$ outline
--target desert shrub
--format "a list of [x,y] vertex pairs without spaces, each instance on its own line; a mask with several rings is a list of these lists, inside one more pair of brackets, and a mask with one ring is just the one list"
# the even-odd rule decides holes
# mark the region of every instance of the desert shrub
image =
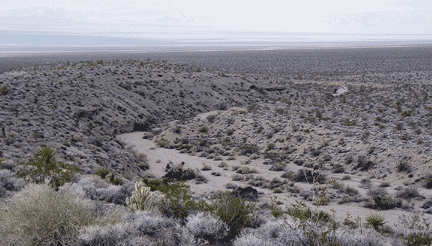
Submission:
[[177,134],[180,134],[182,130],[182,127],[178,125],[177,125],[173,128],[173,132]]
[[237,189],[231,194],[235,194],[234,195],[248,201],[256,201],[258,198],[258,191],[252,187],[250,186],[244,188],[240,187],[235,188]]
[[185,226],[194,237],[198,239],[203,239],[211,244],[218,240],[222,239],[228,235],[228,226],[218,218],[212,215],[207,213],[200,212],[193,215],[189,215],[186,219],[187,222]]
[[386,181],[384,181],[380,183],[379,187],[390,187],[391,185],[391,183]]
[[196,170],[189,168],[184,168],[184,166],[183,164],[180,164],[176,165],[171,166],[173,167],[167,168],[167,173],[164,177],[168,179],[170,181],[178,181],[195,179],[198,175],[198,170]]
[[147,211],[139,211],[125,216],[125,220],[131,225],[132,231],[135,236],[151,236],[153,240],[158,242],[162,245],[173,245],[162,243],[165,242],[171,242],[175,241],[173,233],[179,225],[177,220],[164,217],[156,213],[151,212]]
[[233,243],[236,246],[251,246],[274,245],[295,245],[291,242],[293,241],[292,232],[287,226],[287,222],[280,220],[275,221],[271,221],[252,231],[248,231],[241,234]]
[[343,190],[345,187],[344,183],[341,182],[336,180],[337,179],[333,179],[330,181],[326,183],[330,185],[331,185],[332,188],[338,190]]
[[235,174],[233,175],[232,176],[232,180],[235,181],[240,181],[244,180],[244,176],[243,175]]
[[[266,245],[289,246],[331,245],[348,246],[363,246],[368,245],[381,246],[388,245],[378,233],[373,230],[366,229],[348,230],[341,228],[337,230],[333,230],[327,227],[318,227],[312,223],[304,228],[294,220],[288,219],[282,220],[271,221],[263,225],[259,228],[252,230],[243,232],[232,244],[236,246],[261,246]],[[312,230],[316,229],[315,234],[321,233],[321,237],[314,238]],[[326,233],[330,229],[330,233]],[[322,238],[320,240],[313,240]]]
[[343,173],[345,172],[345,168],[340,164],[336,164],[333,168],[333,173]]
[[277,187],[273,189],[273,192],[276,193],[283,193],[283,189],[279,187]]
[[274,163],[270,168],[271,171],[284,171],[286,167],[286,163],[280,162],[278,163]]
[[379,227],[380,228],[385,224],[385,220],[383,216],[381,214],[375,213],[371,213],[366,217],[366,221],[368,225],[372,226],[373,229],[377,231],[379,231]]
[[401,116],[404,117],[408,117],[412,115],[412,111],[408,110],[406,111],[401,112]]
[[318,206],[323,206],[328,205],[329,201],[330,201],[330,197],[328,196],[326,191],[326,187],[324,187],[321,191],[318,197],[315,199],[314,203]]
[[130,245],[138,245],[133,243],[132,242],[132,238],[129,233],[130,229],[130,225],[125,223],[118,223],[118,224],[102,226],[100,225],[93,225],[82,228],[78,237],[77,238],[77,244],[81,246],[115,246],[119,245],[123,246]]
[[308,169],[301,169],[295,174],[291,175],[291,180],[298,182],[303,182],[312,184],[313,183],[317,183],[324,184],[327,179],[326,175],[322,174],[321,173],[317,171],[313,171]]
[[225,185],[226,188],[229,189],[237,189],[238,186],[235,184],[231,182],[227,182]]
[[126,182],[121,186],[116,186],[108,184],[106,181],[93,177],[84,176],[76,183],[71,184],[71,187],[77,192],[81,194],[86,198],[93,200],[99,200],[120,205],[125,205],[126,198],[131,196],[132,192],[133,184],[132,182]]
[[410,164],[405,161],[400,161],[396,167],[396,170],[399,172],[403,172],[410,173],[412,170],[412,168]]
[[[331,215],[325,212],[319,211],[313,211],[302,202],[297,202],[296,204],[292,204],[290,209],[288,210],[288,214],[292,216],[292,220],[285,220],[285,226],[286,230],[282,233],[274,234],[276,239],[285,239],[282,242],[276,241],[276,244],[270,243],[267,245],[302,245],[306,246],[313,245],[332,245],[349,246],[353,245],[357,246],[370,245],[387,245],[380,235],[371,230],[362,229],[354,230],[348,229],[341,227],[336,223]],[[275,239],[269,238],[271,243]]]
[[203,126],[201,127],[200,127],[198,131],[201,133],[208,133],[208,127],[204,126]]
[[221,173],[219,172],[211,172],[211,175],[216,176],[221,176]]
[[358,190],[349,186],[347,186],[344,190],[345,194],[347,194],[351,196],[357,196],[359,194]]
[[426,218],[421,213],[415,212],[408,215],[404,215],[400,216],[398,223],[394,225],[401,231],[402,237],[402,242],[406,245],[418,246],[423,245],[432,245],[432,230],[430,225],[430,221]]
[[80,227],[91,224],[95,218],[93,213],[91,204],[87,201],[82,199],[74,192],[65,190],[59,191],[55,191],[47,185],[30,184],[30,185],[13,196],[11,204],[0,210],[0,217],[2,222],[0,225],[0,244],[5,245],[68,245],[78,232]]
[[151,188],[155,189],[163,193],[165,196],[161,201],[160,205],[160,209],[162,213],[169,217],[178,218],[183,220],[190,214],[194,212],[207,210],[207,204],[204,202],[198,202],[193,199],[190,193],[189,186],[181,182],[174,182],[176,183],[168,184],[163,183],[160,185],[154,185]]
[[202,168],[200,169],[203,171],[205,171],[212,170],[212,167],[211,166],[207,164],[203,164]]
[[349,156],[346,156],[344,160],[345,160],[345,164],[347,164],[347,165],[352,163],[354,160],[353,156],[351,155],[347,155]]
[[349,175],[344,175],[342,178],[342,180],[350,180],[351,178],[351,176]]
[[276,205],[280,205],[283,203],[281,202],[276,200],[276,197],[270,197],[271,201],[270,205],[269,203],[270,213],[271,215],[276,218],[280,218],[281,217],[285,214],[282,208]]
[[196,184],[198,184],[207,183],[208,181],[208,180],[204,175],[200,174],[198,174],[195,179],[196,180]]
[[240,174],[244,174],[257,173],[257,170],[253,168],[250,168],[246,166],[241,166],[243,167],[238,168],[236,172]]
[[259,149],[257,145],[251,144],[246,144],[241,146],[240,147],[240,154],[243,155],[248,156],[246,155],[257,154],[259,151]]
[[[283,180],[283,181],[277,178],[272,178],[274,179],[270,180],[266,186],[267,187],[270,189],[280,188],[282,186],[288,183],[286,180]],[[266,179],[262,178],[263,181],[266,181],[264,180]]]
[[112,175],[110,179],[111,183],[114,185],[118,186],[123,185],[124,182],[123,181],[121,178],[116,176]]
[[430,173],[426,175],[424,179],[425,180],[424,185],[425,188],[430,189],[432,188],[432,174]]
[[290,229],[296,233],[293,236],[293,237],[298,245],[337,245],[338,239],[336,233],[337,229],[337,225],[331,215],[325,212],[321,211],[312,211],[308,206],[301,202],[297,202],[296,204],[291,204],[291,208],[288,210],[288,214],[292,217],[294,223],[289,223],[287,224]]
[[207,115],[207,120],[211,123],[213,123],[217,117],[217,115],[213,114],[208,116]]
[[155,191],[157,190],[162,192],[163,193],[169,185],[168,180],[169,179],[163,178],[156,178],[152,179],[147,178],[143,179],[143,181],[147,186],[151,188],[151,191]]
[[135,185],[135,189],[132,193],[131,197],[127,198],[126,199],[126,204],[133,212],[138,211],[144,211],[142,210],[148,211],[152,210],[155,205],[159,202],[157,197],[150,191],[150,187],[145,186],[143,182],[136,182]]
[[228,164],[226,162],[222,161],[223,162],[219,162],[221,163],[217,166],[224,169],[228,167]]
[[249,226],[252,220],[252,215],[255,208],[255,204],[248,202],[241,198],[236,196],[231,192],[221,192],[213,203],[210,207],[210,210],[212,214],[220,218],[229,228],[228,239],[234,239],[240,232],[243,228]]
[[287,171],[289,172],[286,172],[280,176],[283,178],[292,179],[293,175],[294,175],[293,171]]
[[33,158],[27,163],[22,165],[21,169],[17,173],[17,175],[29,181],[42,184],[47,183],[56,189],[61,186],[68,182],[71,182],[74,173],[80,170],[77,167],[59,162],[55,158],[55,153],[54,149],[47,147],[41,147]]
[[375,163],[372,161],[368,159],[364,156],[359,156],[357,160],[357,165],[353,168],[356,169],[360,169],[362,171],[366,171],[370,169],[375,166]]
[[1,86],[3,87],[0,87],[0,95],[5,95],[9,93],[9,89],[5,86]]
[[372,183],[370,179],[365,178],[365,179],[360,180],[360,187],[368,189],[372,188]]
[[369,198],[364,202],[365,207],[377,209],[381,209],[386,210],[401,206],[401,202],[399,199],[395,199],[392,195],[388,194],[383,188],[372,187],[368,190],[368,194]]
[[310,156],[316,157],[320,155],[322,151],[318,148],[311,147],[310,149],[309,147],[309,153],[312,155]]
[[110,170],[109,169],[105,167],[100,167],[102,168],[97,169],[95,173],[95,174],[99,176],[103,179],[110,173]]
[[314,211],[304,203],[299,201],[296,201],[296,203],[291,205],[287,212],[291,217],[303,223],[310,220],[314,222],[325,222],[323,223],[331,222],[333,223],[334,221],[331,216],[331,215],[325,212],[321,211]]
[[347,118],[341,123],[345,126],[356,126],[357,124],[356,120],[352,119],[354,120],[351,120]]
[[428,208],[432,207],[432,200],[428,200],[420,207],[424,209],[430,209]]
[[421,198],[424,196],[420,195],[418,188],[413,186],[408,186],[410,187],[405,187],[401,190],[397,192],[396,196],[403,199]]
[[7,191],[17,191],[21,189],[24,185],[24,181],[21,179],[14,177],[12,171],[5,169],[4,170],[0,170],[0,197],[4,197],[6,195]]
[[366,245],[373,246],[385,246],[389,245],[384,237],[374,230],[370,229],[365,229],[361,228],[354,230],[341,230],[337,232],[338,244],[336,245],[345,246],[368,246]]

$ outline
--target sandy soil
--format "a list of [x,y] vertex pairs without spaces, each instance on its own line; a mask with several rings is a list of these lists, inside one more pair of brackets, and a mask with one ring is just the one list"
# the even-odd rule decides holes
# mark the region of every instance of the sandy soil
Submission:
[[[222,190],[226,190],[225,185],[227,182],[234,183],[241,187],[247,186],[240,182],[232,181],[232,176],[235,172],[217,167],[220,161],[215,161],[204,158],[181,153],[174,149],[158,148],[153,140],[143,139],[143,132],[135,132],[133,133],[128,133],[116,136],[118,139],[124,142],[138,152],[146,155],[150,164],[150,173],[156,177],[161,177],[165,175],[165,165],[170,162],[177,164],[184,162],[186,167],[200,169],[205,164],[211,166],[213,170],[200,172],[208,179],[208,183],[196,184],[193,180],[187,182],[190,186],[194,194],[204,196],[209,193]],[[409,212],[399,210],[375,211],[362,207],[358,203],[340,204],[331,204],[331,206],[316,206],[309,202],[304,202],[314,209],[325,211],[334,214],[336,220],[342,222],[349,214],[354,218],[360,217],[365,224],[365,218],[371,213],[379,213],[385,217],[386,221],[386,225],[393,227],[399,220],[400,216],[405,215],[409,215]],[[274,193],[267,189],[256,188],[260,193],[260,202],[270,201],[270,197],[274,197],[283,203],[286,209],[297,201],[304,201],[303,199],[292,194],[282,193]],[[274,173],[263,167],[262,160],[256,160],[247,166],[257,169],[259,174],[266,178],[271,178]],[[345,185],[358,188],[361,192],[358,196],[365,195],[366,190],[360,188],[360,182],[363,177],[352,175],[350,180],[342,181]],[[237,157],[235,161],[224,160],[229,166],[239,165],[240,161],[248,159],[246,158]],[[221,176],[214,176],[209,173],[213,171],[221,172]],[[304,184],[298,184],[303,189],[310,188],[310,185]],[[371,181],[376,185],[380,183],[379,179]],[[334,175],[334,178],[340,179],[343,175]],[[432,215],[426,215],[427,218],[432,219]],[[432,195],[428,191],[428,196]]]

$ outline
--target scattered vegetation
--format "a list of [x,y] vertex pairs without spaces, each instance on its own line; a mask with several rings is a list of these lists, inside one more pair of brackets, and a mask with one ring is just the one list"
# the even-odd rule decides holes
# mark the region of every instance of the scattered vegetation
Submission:
[[[413,208],[430,213],[430,199],[423,201],[424,188],[432,188],[432,175],[421,173],[416,165],[429,158],[431,114],[427,71],[401,72],[388,77],[383,72],[358,74],[323,72],[294,74],[290,71],[278,78],[247,74],[233,75],[223,72],[211,75],[217,78],[230,77],[229,87],[223,88],[209,76],[211,92],[194,90],[202,68],[189,68],[164,62],[138,61],[97,61],[46,67],[39,75],[38,69],[26,70],[27,76],[43,75],[44,79],[31,84],[11,76],[0,89],[6,118],[1,124],[0,141],[0,195],[2,199],[0,207],[0,244],[27,245],[316,245],[431,245],[428,215],[412,213],[397,224],[399,234],[387,234],[383,217],[377,213],[368,214],[364,225],[360,218],[337,223],[331,214],[317,209],[336,203],[358,203],[375,210],[402,209],[406,212]],[[142,138],[154,139],[157,146],[176,149],[182,153],[204,157],[212,161],[221,161],[217,168],[212,164],[190,169],[183,164],[167,166],[166,175],[160,179],[146,179],[140,182],[141,177],[153,177],[145,156],[137,156],[125,142],[116,139],[112,136],[132,130],[149,130]],[[80,93],[78,84],[88,91],[88,95],[98,95],[91,90],[101,87],[99,78],[111,74],[120,74],[126,78],[111,85],[141,96],[129,98],[132,104],[115,104],[102,98],[89,102],[81,95],[82,100],[67,100],[67,106],[56,100],[57,92]],[[186,182],[204,183],[208,180],[199,171],[212,170],[212,178],[223,179],[231,168],[236,172],[224,188],[231,190],[201,194],[190,190]],[[292,205],[274,202],[269,206],[254,188],[306,200]],[[347,81],[348,94],[333,96],[338,87],[321,81]],[[142,103],[132,98],[145,98],[147,102],[155,102],[156,107],[145,106],[151,116],[129,106]],[[54,148],[41,147],[33,158],[26,160],[35,146],[52,143],[53,135],[62,143]],[[187,119],[195,113],[210,109],[227,110],[201,119]],[[208,99],[196,104],[185,103],[181,98],[194,97],[203,92]],[[175,119],[179,122],[163,128],[157,128],[158,124]],[[69,121],[62,110],[78,110]],[[364,178],[358,188],[351,185],[360,177]],[[26,108],[14,103],[18,96]],[[33,210],[24,206],[23,202],[31,203]],[[256,101],[253,105],[246,105],[252,98]],[[62,78],[68,73],[74,73],[70,78]],[[13,93],[16,84],[20,93]],[[394,184],[393,177],[402,181]],[[242,108],[226,109],[234,105]],[[269,179],[268,173],[277,174]],[[315,204],[312,209],[305,204]],[[309,83],[297,83],[304,79]],[[384,85],[386,90],[376,89]]]
[[20,170],[18,171],[17,175],[24,178],[25,180],[37,183],[45,184],[46,183],[53,187],[57,189],[59,187],[63,185],[68,182],[72,181],[73,174],[79,171],[77,167],[57,161],[55,157],[55,153],[54,149],[47,147],[41,147],[36,154],[36,156],[26,163],[22,165]]
[[3,95],[5,95],[9,93],[9,89],[5,86],[1,86],[3,87],[0,87],[0,96]]

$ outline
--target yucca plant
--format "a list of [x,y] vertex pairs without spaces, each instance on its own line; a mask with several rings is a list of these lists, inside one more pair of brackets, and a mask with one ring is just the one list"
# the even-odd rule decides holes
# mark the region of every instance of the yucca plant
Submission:
[[47,147],[41,147],[36,154],[35,157],[22,166],[22,168],[17,172],[18,176],[24,177],[27,181],[44,184],[48,184],[56,189],[66,183],[71,181],[73,173],[79,171],[79,168],[57,161],[55,157],[55,150],[51,148]]

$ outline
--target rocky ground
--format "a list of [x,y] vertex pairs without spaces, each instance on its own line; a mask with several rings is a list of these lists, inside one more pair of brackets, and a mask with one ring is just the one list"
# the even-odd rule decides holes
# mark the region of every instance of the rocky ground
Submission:
[[[344,205],[353,210],[358,206],[362,212],[375,210],[396,211],[421,211],[429,213],[432,200],[430,171],[432,162],[430,155],[432,110],[431,91],[432,48],[423,47],[410,48],[266,51],[168,53],[129,55],[135,59],[81,61],[76,57],[69,62],[46,64],[46,60],[28,59],[30,66],[0,73],[0,156],[4,168],[12,168],[33,157],[39,146],[47,145],[54,148],[61,160],[81,168],[83,173],[94,173],[99,167],[106,167],[125,179],[161,175],[168,160],[180,165],[179,156],[186,156],[184,165],[188,167],[187,157],[200,158],[192,161],[208,181],[202,180],[195,187],[205,187],[220,177],[225,177],[213,189],[252,186],[265,195],[275,195],[287,205],[294,199],[300,199],[326,209]],[[150,148],[136,148],[139,143],[136,136],[143,141],[153,141],[157,148],[167,148],[179,153],[170,158],[155,158]],[[119,134],[137,133],[132,137],[118,137]]]
[[260,90],[278,90],[282,86],[269,82],[262,82],[256,90],[246,76],[238,75],[228,75],[217,72],[206,72],[182,65],[131,60],[125,61],[105,61],[101,61],[38,66],[16,71],[6,72],[0,75],[2,92],[1,119],[2,138],[1,143],[2,148],[1,157],[9,162],[18,162],[33,155],[40,145],[48,145],[56,148],[61,158],[77,165],[88,172],[99,166],[106,166],[123,175],[141,174],[146,168],[141,159],[129,151],[123,151],[124,146],[115,139],[115,135],[127,132],[148,130],[163,122],[191,117],[198,113],[235,106],[245,106],[258,100],[283,98],[280,92],[263,94]]

